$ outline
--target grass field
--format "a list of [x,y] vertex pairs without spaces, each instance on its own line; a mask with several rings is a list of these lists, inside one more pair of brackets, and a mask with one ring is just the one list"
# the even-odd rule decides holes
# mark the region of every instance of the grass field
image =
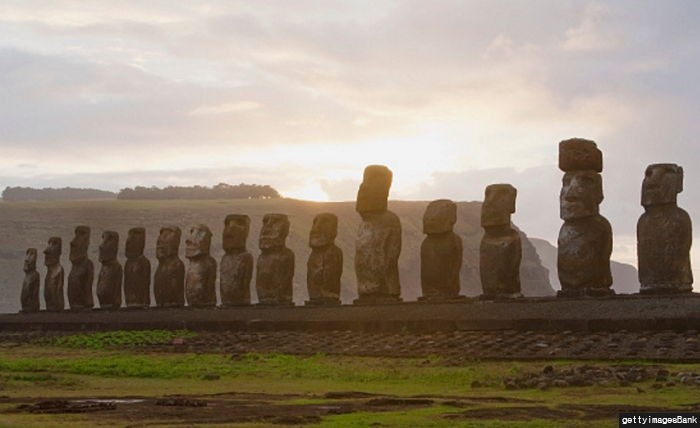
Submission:
[[[455,366],[447,365],[439,358],[373,358],[318,355],[306,357],[278,354],[248,354],[237,356],[201,353],[144,353],[142,346],[195,334],[190,332],[149,331],[134,333],[121,332],[68,336],[42,342],[0,345],[0,426],[129,426],[181,424],[201,426],[262,426],[277,425],[342,426],[509,426],[532,427],[577,426],[583,427],[616,426],[617,410],[700,410],[700,387],[680,384],[655,388],[652,380],[626,385],[597,385],[582,387],[505,389],[503,378],[541,371],[546,364],[559,371],[581,363],[574,361],[537,362],[475,361]],[[663,364],[671,372],[700,372],[700,364]],[[98,403],[114,407],[85,410],[85,403]],[[42,413],[47,402],[58,407],[58,413]],[[616,364],[589,361],[585,363],[603,367]],[[636,366],[658,366],[645,362],[624,362]]]

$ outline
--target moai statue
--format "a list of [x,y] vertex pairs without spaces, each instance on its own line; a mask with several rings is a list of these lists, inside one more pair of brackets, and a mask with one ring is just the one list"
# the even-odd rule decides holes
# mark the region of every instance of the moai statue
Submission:
[[560,195],[560,216],[564,221],[558,237],[558,274],[561,285],[558,295],[566,297],[612,295],[612,278],[610,268],[610,257],[612,250],[612,231],[609,222],[599,214],[599,204],[603,201],[602,180],[600,173],[602,169],[602,154],[593,141],[581,139],[569,139],[559,143],[559,167],[564,172],[563,185]]
[[386,166],[378,165],[369,165],[364,171],[363,180],[358,191],[356,206],[356,210],[362,218],[356,241],[355,266],[359,297],[354,303],[365,304],[400,302],[400,287],[398,265],[398,260],[401,249],[401,226],[399,218],[392,212],[387,209],[389,191],[392,181],[392,173]]
[[693,280],[690,259],[690,251],[692,240],[692,229],[691,220],[687,212],[677,206],[677,194],[683,190],[683,168],[674,164],[652,164],[647,167],[643,181],[641,202],[646,212],[638,219],[637,230],[638,271],[642,294],[691,293]]
[[423,217],[423,233],[427,235],[421,246],[421,279],[422,297],[418,300],[450,300],[459,298],[460,284],[460,272],[462,261],[463,250],[461,238],[452,231],[457,217],[457,206],[453,201],[445,199],[433,201],[428,205]]
[[70,243],[70,249],[69,258],[72,264],[68,277],[67,291],[70,310],[87,310],[93,308],[94,304],[93,297],[94,265],[92,261],[88,258],[88,251],[91,229],[87,226],[76,226],[74,237]]
[[227,216],[224,223],[223,238],[223,248],[225,253],[221,260],[220,269],[220,289],[222,306],[250,305],[250,287],[253,271],[254,263],[252,254],[247,251],[246,245],[250,227],[250,219],[248,215],[233,214]]
[[256,288],[260,304],[266,305],[293,305],[293,279],[295,267],[295,257],[293,251],[286,247],[286,239],[289,232],[290,224],[287,214],[266,214],[263,218],[263,223],[259,240],[259,246],[261,253],[257,260],[256,277]]
[[191,227],[189,236],[186,240],[186,257],[189,261],[186,277],[185,286],[185,292],[188,305],[192,307],[209,307],[216,306],[216,288],[217,262],[210,254],[211,239],[212,233],[206,225],[200,224]]
[[144,255],[146,232],[144,228],[139,227],[129,229],[125,245],[125,255],[127,259],[124,266],[124,295],[127,308],[148,308],[150,303],[151,263]]
[[343,251],[335,245],[335,239],[337,235],[338,219],[335,214],[327,213],[321,213],[314,218],[309,238],[309,245],[312,249],[307,264],[307,283],[309,295],[309,304],[327,305],[340,304],[340,282],[343,266]]
[[64,293],[64,270],[60,263],[60,258],[62,250],[62,239],[59,237],[51,237],[48,241],[48,245],[44,252],[47,271],[44,282],[44,297],[47,311],[63,311],[65,306]]
[[511,184],[494,184],[486,187],[485,192],[485,197],[481,212],[481,224],[485,231],[481,241],[480,250],[480,274],[483,291],[483,298],[511,298],[522,297],[519,271],[522,257],[521,239],[519,234],[511,225],[511,214],[515,212],[517,191]]
[[119,236],[117,232],[111,231],[105,231],[102,235],[102,241],[99,247],[99,260],[102,265],[99,274],[97,284],[97,295],[100,306],[103,309],[111,310],[120,308],[122,304],[122,287],[123,271],[122,266],[117,259],[118,254]]
[[158,260],[158,265],[154,277],[154,294],[156,305],[163,308],[176,307],[180,307],[184,306],[185,297],[185,267],[183,261],[178,256],[181,238],[181,229],[176,226],[164,226],[160,230],[156,248],[156,256]]
[[24,268],[25,276],[22,287],[21,294],[21,312],[38,312],[40,308],[39,292],[40,288],[40,276],[36,269],[37,253],[37,248],[29,248],[26,252],[24,263]]

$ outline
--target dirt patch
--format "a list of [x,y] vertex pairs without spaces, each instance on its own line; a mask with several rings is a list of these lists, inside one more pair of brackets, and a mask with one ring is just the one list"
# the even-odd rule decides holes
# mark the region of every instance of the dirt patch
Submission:
[[63,400],[45,400],[30,404],[25,404],[17,406],[18,411],[33,413],[55,414],[60,413],[83,413],[96,412],[116,409],[116,403],[112,402],[95,401],[85,400],[87,401]]
[[592,420],[616,418],[619,413],[624,412],[662,412],[677,411],[677,409],[640,407],[627,405],[572,405],[548,407],[540,405],[534,406],[524,406],[502,407],[472,409],[457,413],[453,413],[442,415],[448,419],[478,419],[489,420],[494,419],[514,421],[523,421],[535,419],[560,420]]

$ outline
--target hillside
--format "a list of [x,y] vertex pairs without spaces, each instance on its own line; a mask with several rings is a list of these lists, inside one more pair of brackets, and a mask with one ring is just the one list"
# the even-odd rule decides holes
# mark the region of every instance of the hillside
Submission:
[[[213,232],[212,255],[219,260],[222,255],[221,236],[225,215],[232,213],[246,213],[252,220],[249,248],[256,258],[259,253],[257,243],[263,214],[273,212],[286,213],[290,216],[291,228],[288,246],[296,252],[295,301],[300,302],[306,299],[306,262],[309,254],[308,235],[314,215],[321,212],[332,212],[339,216],[339,233],[336,243],[344,251],[344,271],[342,279],[342,296],[344,303],[356,298],[354,268],[354,239],[360,218],[354,210],[354,202],[321,203],[288,199],[268,199],[264,200],[222,200],[126,201],[120,200],[98,201],[20,202],[0,204],[0,230],[4,236],[0,243],[0,312],[13,312],[19,309],[19,295],[23,276],[22,265],[25,248],[36,247],[42,252],[49,236],[63,237],[63,250],[62,263],[67,274],[70,268],[68,250],[74,227],[79,224],[89,225],[92,229],[90,256],[97,266],[97,251],[102,230],[116,230],[120,235],[120,260],[124,262],[123,249],[125,236],[130,227],[143,226],[147,231],[146,256],[156,265],[155,244],[160,226],[167,224],[176,224],[183,228],[183,243],[180,256],[184,259],[184,240],[188,226],[197,223],[207,224]],[[407,300],[415,300],[420,294],[420,268],[419,249],[424,236],[422,232],[422,216],[428,201],[390,201],[390,208],[401,218],[403,230],[403,245],[400,261],[402,296]],[[459,202],[456,232],[463,238],[464,246],[462,277],[462,292],[467,295],[481,294],[478,269],[479,243],[483,232],[479,224],[481,202]],[[525,238],[523,248],[522,281],[525,295],[552,295],[554,291],[549,284],[548,275],[532,245]],[[44,275],[43,258],[39,259],[39,272]]]
[[[639,293],[639,283],[637,274],[637,270],[633,265],[611,261],[611,271],[613,278],[613,283],[612,288],[619,294]],[[557,248],[546,240],[531,237],[530,241],[535,247],[540,257],[543,264],[550,272],[550,282],[554,288],[560,289],[560,285],[557,273]]]

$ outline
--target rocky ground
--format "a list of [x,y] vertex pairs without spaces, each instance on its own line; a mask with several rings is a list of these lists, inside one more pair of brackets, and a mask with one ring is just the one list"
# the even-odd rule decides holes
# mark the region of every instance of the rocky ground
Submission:
[[[335,355],[403,357],[441,356],[447,364],[477,359],[501,359],[540,360],[549,359],[646,360],[688,362],[700,362],[700,336],[697,330],[673,331],[644,331],[582,332],[568,331],[558,332],[504,331],[466,331],[423,333],[376,333],[345,331],[300,332],[296,331],[252,332],[200,332],[194,337],[178,338],[167,344],[141,345],[147,351],[225,353],[239,356],[250,352],[267,353],[271,352],[298,355],[311,355],[319,353]],[[65,332],[0,332],[0,345],[9,346],[13,343],[26,344],[69,333]]]

